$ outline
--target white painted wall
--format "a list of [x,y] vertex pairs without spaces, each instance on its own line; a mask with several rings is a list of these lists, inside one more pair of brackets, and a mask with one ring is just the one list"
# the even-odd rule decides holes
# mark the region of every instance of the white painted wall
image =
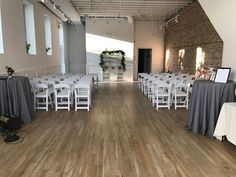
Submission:
[[162,25],[162,22],[158,21],[135,21],[135,41],[134,66],[134,79],[137,80],[138,66],[138,49],[141,48],[151,48],[152,50],[152,63],[151,72],[155,73],[156,72],[161,72],[163,69],[163,59],[164,53],[163,55],[164,47],[164,30],[160,30],[160,25]]
[[[0,54],[0,74],[5,74],[5,66],[7,65],[13,67],[17,73],[25,74],[26,73],[30,76],[35,76],[35,72],[38,72],[38,74],[60,72],[59,47],[59,37],[57,23],[58,25],[58,18],[50,12],[42,5],[38,2],[33,0],[28,0],[34,5],[35,31],[36,37],[37,55],[30,55],[26,54],[26,45],[24,23],[23,9],[23,5],[21,0],[1,0],[0,2],[2,7],[1,8],[3,38],[4,42],[4,54]],[[44,27],[44,14],[48,14],[51,18],[52,40],[52,44],[53,52],[51,56],[46,54],[45,48]]]
[[69,44],[68,37],[69,36],[68,32],[69,24],[65,23],[63,23],[63,28],[64,40],[63,38],[64,42],[64,52],[65,68],[65,72],[68,73],[69,71],[69,49],[68,51],[69,47],[68,48]]
[[218,33],[222,39],[224,43],[223,53],[223,57],[222,66],[227,67],[231,67],[231,72],[230,79],[236,80],[236,51],[235,53],[236,45],[236,1],[234,0],[229,0],[225,1],[219,0],[199,0],[200,3],[210,20]]
[[100,59],[99,55],[102,51],[106,50],[123,50],[126,54],[126,70],[124,74],[124,81],[133,81],[133,57],[134,45],[133,47],[134,39],[134,24],[129,23],[127,19],[88,19],[86,22],[86,57],[87,73],[95,73],[99,74],[99,79],[102,80],[102,71],[99,65]]
[[86,73],[86,58],[85,39],[85,27],[81,25],[81,26],[78,27],[78,30],[77,30],[73,27],[71,25],[67,25],[67,46],[69,60],[68,58],[67,63],[69,68],[69,72],[74,73]]

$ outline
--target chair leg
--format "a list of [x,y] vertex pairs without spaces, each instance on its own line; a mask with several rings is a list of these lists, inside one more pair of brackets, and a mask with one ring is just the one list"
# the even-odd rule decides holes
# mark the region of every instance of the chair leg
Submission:
[[90,104],[90,100],[88,95],[88,100],[87,111],[89,111]]
[[167,99],[169,100],[167,100],[168,108],[169,110],[170,108],[170,97],[169,95]]
[[76,106],[77,108],[77,99],[75,95],[74,105],[75,107],[75,111],[77,111]]
[[175,93],[175,109],[177,109],[177,97]]
[[48,97],[46,97],[46,111],[48,111]]
[[68,111],[70,111],[70,96],[68,96],[67,100],[68,98]]
[[58,110],[58,106],[57,97],[55,97],[55,111],[57,111]]
[[188,109],[188,104],[189,100],[188,99],[188,94],[186,97],[186,109]]
[[34,97],[34,111],[36,111],[36,104],[37,98]]

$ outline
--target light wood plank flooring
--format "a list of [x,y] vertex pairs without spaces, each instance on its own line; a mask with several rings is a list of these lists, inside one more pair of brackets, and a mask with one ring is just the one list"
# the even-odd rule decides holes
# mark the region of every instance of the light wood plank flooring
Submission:
[[236,147],[228,142],[222,142],[200,135],[196,135],[189,131],[185,130],[186,109],[173,110],[161,109],[155,110],[150,103],[140,92],[134,84],[104,84],[94,93],[91,111],[81,110],[77,112],[73,111],[61,111],[55,112],[51,109],[49,112],[39,111],[35,113],[32,123],[25,125],[21,130],[19,134],[24,137],[24,141],[18,144],[5,144],[0,140],[0,177],[165,177],[231,177],[236,176]]

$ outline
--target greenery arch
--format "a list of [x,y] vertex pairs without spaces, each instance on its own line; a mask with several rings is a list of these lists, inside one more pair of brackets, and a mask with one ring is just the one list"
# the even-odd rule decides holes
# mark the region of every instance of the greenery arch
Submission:
[[105,64],[104,57],[104,55],[111,55],[111,56],[116,54],[121,55],[122,59],[121,57],[121,62],[120,64],[122,68],[120,68],[124,71],[126,71],[126,67],[125,60],[126,60],[125,56],[125,52],[122,50],[115,50],[111,51],[105,50],[106,51],[102,51],[102,53],[100,55],[100,62],[99,64],[103,71],[103,72],[107,69],[108,69]]

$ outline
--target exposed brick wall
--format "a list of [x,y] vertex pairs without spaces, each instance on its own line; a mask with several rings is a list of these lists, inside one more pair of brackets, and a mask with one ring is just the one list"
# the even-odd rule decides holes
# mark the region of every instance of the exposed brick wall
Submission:
[[[178,24],[173,19],[169,22],[167,27],[165,27],[165,50],[170,50],[169,65],[168,70],[170,71],[177,72],[181,71],[180,65],[182,60],[182,68],[182,72],[186,72],[191,74],[195,74],[196,56],[196,51],[197,47],[202,47],[202,49],[205,54],[205,62],[204,66],[208,68],[213,67],[215,68],[221,66],[222,62],[223,42],[211,23],[198,1],[197,0],[177,13],[181,16],[178,17]],[[178,61],[179,49],[185,49],[185,53],[184,57],[181,61]],[[167,21],[176,16],[174,15],[165,21]]]

